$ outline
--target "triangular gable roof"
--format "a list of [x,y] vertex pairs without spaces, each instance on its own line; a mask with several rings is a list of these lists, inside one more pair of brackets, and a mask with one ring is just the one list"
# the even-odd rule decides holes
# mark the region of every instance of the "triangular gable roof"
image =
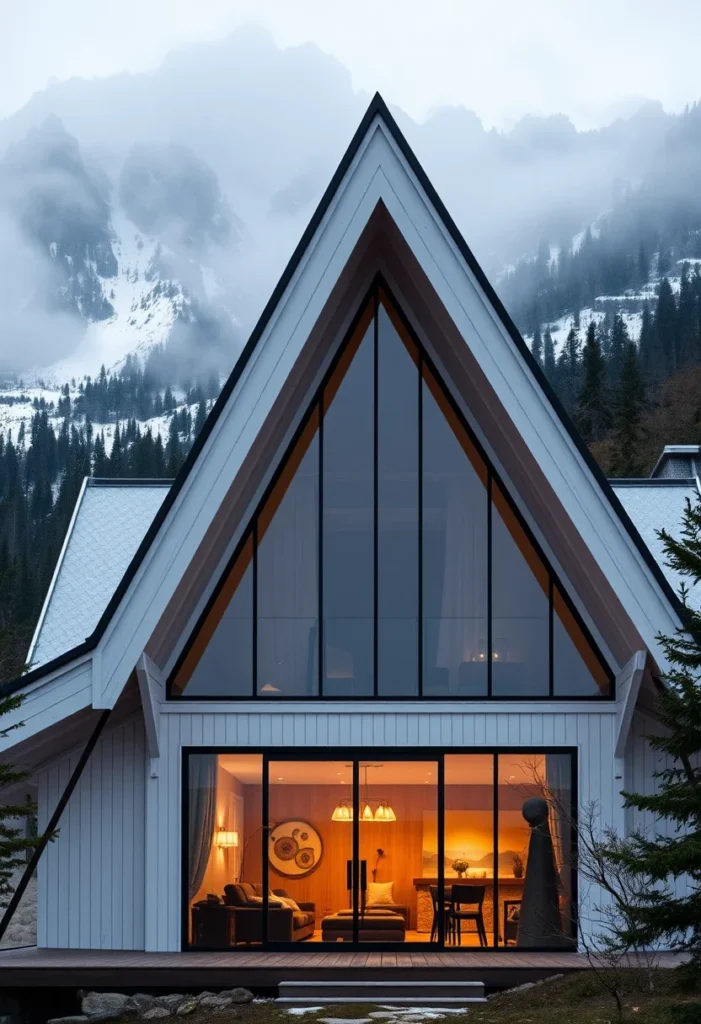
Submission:
[[426,175],[380,95],[376,94],[304,233],[184,464],[93,631],[84,642],[4,687],[5,693],[22,688],[70,661],[95,649],[105,634],[168,516],[176,504],[203,450],[211,438],[237,386],[241,381],[262,339],[272,324],[279,305],[304,263],[316,235],[325,219],[333,214],[333,204],[344,180],[358,158],[375,120],[379,120],[430,204],[439,222],[469,270],[503,329],[509,336],[538,386],[547,398],[564,431],[591,474],[599,491],[625,529],[636,551],[668,603],[670,615],[676,619],[678,612],[678,601],[664,574],[648,549],[564,410],[541,370]]

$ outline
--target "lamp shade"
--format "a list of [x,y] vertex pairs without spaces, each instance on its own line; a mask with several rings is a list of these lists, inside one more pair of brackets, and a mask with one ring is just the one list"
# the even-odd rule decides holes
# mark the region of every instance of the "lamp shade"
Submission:
[[217,831],[215,835],[215,844],[220,847],[226,848],[233,847],[238,847],[239,843],[239,835],[237,831],[229,831],[222,828]]
[[396,815],[391,806],[386,800],[380,800],[377,808],[375,812],[375,820],[378,821],[392,822],[396,821]]
[[351,804],[348,800],[344,799],[335,807],[332,816],[333,821],[351,822],[353,819],[353,809]]

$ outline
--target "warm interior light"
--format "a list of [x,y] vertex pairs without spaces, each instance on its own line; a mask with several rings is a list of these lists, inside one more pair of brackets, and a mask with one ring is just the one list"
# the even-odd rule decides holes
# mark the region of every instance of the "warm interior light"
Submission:
[[230,831],[220,827],[215,835],[215,844],[218,846],[223,848],[238,847],[239,843],[239,836],[237,831]]
[[277,693],[281,692],[279,688],[275,686],[271,683],[267,683],[261,687],[261,693]]
[[[367,776],[368,765],[361,765],[365,772],[364,794],[362,794],[362,810],[360,814],[360,820],[364,822],[393,822],[397,820],[395,812],[386,799],[377,799],[377,809],[373,811],[372,804],[376,802],[370,799]],[[353,805],[351,800],[342,799],[335,807],[331,817],[333,821],[342,821],[349,822],[353,821]],[[383,767],[377,765],[371,767]]]
[[353,820],[353,810],[348,800],[343,799],[335,808],[332,815],[332,820],[337,821],[349,822]]
[[379,804],[375,813],[374,820],[379,821],[392,822],[396,821],[396,816],[391,805],[390,806],[386,800],[380,800]]

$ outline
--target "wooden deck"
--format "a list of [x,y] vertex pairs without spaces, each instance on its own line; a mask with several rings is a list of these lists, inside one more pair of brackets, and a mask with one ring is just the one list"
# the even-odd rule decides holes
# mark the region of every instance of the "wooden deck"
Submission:
[[[482,980],[487,986],[502,987],[540,979],[558,973],[587,969],[587,960],[582,954],[516,951],[372,952],[317,952],[303,949],[277,953],[260,951],[148,953],[138,951],[74,950],[24,948],[0,951],[0,988],[22,988],[30,986],[70,987],[115,987],[122,991],[143,988],[229,987],[239,984],[261,989],[274,988],[283,980],[412,980]],[[662,954],[661,965],[670,968],[680,962],[674,954]]]

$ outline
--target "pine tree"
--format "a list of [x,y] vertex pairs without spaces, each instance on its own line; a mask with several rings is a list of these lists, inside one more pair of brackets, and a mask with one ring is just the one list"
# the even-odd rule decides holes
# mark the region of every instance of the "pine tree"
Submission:
[[556,381],[558,393],[565,408],[573,416],[576,411],[577,402],[581,388],[581,375],[580,342],[577,329],[573,326],[569,332],[556,366]]
[[577,424],[585,440],[589,442],[603,440],[611,426],[611,420],[606,383],[606,365],[602,355],[594,321],[592,320],[588,327],[582,358],[582,386],[579,396],[576,419]]
[[554,384],[556,377],[556,366],[554,346],[553,340],[549,328],[546,328],[544,336],[543,349],[543,369],[546,377],[550,384]]
[[[23,803],[4,804],[0,803],[0,904],[5,906],[14,889],[13,876],[18,869],[26,866],[26,853],[37,847],[42,840],[42,836],[32,835],[25,825],[36,816],[36,806],[29,796]],[[31,777],[31,772],[19,770],[4,761],[0,763],[0,791],[9,786],[17,786]],[[25,697],[22,694],[0,696],[0,718],[21,706]],[[5,729],[0,728],[0,737],[4,738],[14,729],[19,727],[20,723]]]
[[176,477],[182,463],[182,451],[178,427],[179,416],[175,415],[170,420],[168,441],[165,450],[166,475],[170,477]]
[[100,478],[105,477],[108,473],[108,469],[104,438],[104,433],[101,432],[96,438],[94,444],[94,455],[93,472],[94,476]]
[[194,427],[194,436],[197,437],[205,423],[207,415],[206,402],[203,397],[198,406]]
[[678,323],[677,308],[673,292],[668,278],[664,277],[660,283],[655,318],[655,324],[662,361],[662,376],[669,376],[677,370],[678,358]]
[[625,353],[630,341],[626,325],[621,314],[617,313],[614,318],[611,334],[608,363],[608,378],[609,386],[615,391],[618,387]]
[[[656,773],[657,791],[654,795],[625,793],[626,805],[670,822],[676,827],[664,836],[657,825],[652,835],[638,831],[614,858],[651,879],[649,896],[639,908],[633,924],[638,947],[651,946],[662,938],[677,944],[690,955],[690,964],[684,968],[697,976],[701,975],[701,614],[687,604],[688,590],[684,583],[681,592],[683,607],[683,625],[673,635],[660,638],[670,668],[665,677],[665,690],[656,698],[663,734],[647,737],[652,749],[665,758],[667,766]],[[659,532],[668,564],[687,580],[697,585],[701,580],[701,502],[687,502],[680,539],[676,540],[663,530]],[[690,881],[678,897],[669,882],[685,875]]]
[[109,476],[114,477],[123,477],[125,470],[125,457],[120,433],[119,424],[116,424],[115,430],[109,463]]
[[648,281],[649,275],[649,265],[643,241],[641,241],[638,253],[637,262],[637,272],[639,285],[643,285]]
[[623,477],[642,476],[643,469],[640,452],[640,428],[644,399],[644,388],[638,365],[637,350],[634,343],[629,342],[624,354],[614,412],[613,455],[612,475]]
[[543,344],[539,326],[536,326],[531,347],[531,351],[533,356],[540,366],[542,365],[543,357]]

